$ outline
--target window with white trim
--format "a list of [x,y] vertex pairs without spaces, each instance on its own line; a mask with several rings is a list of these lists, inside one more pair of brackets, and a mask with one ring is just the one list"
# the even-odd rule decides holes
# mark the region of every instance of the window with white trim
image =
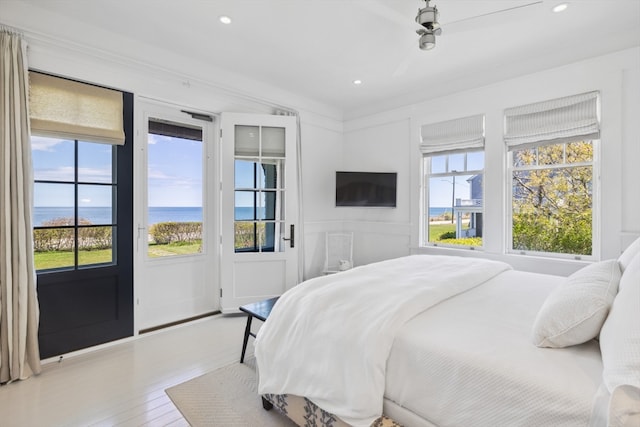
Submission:
[[596,245],[595,220],[597,188],[595,150],[599,136],[599,109],[597,92],[583,94],[505,110],[505,141],[509,151],[508,166],[511,183],[509,198],[509,251],[517,253],[580,258],[593,256]]
[[447,245],[473,248],[482,247],[483,210],[484,133],[484,115],[468,117],[422,126],[421,133],[422,142],[420,148],[423,154],[424,187],[422,222],[422,245]]

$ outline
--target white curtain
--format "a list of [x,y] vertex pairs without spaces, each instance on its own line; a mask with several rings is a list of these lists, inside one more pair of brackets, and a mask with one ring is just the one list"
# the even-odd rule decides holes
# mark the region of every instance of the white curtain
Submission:
[[0,220],[0,384],[26,378],[41,371],[38,341],[38,321],[39,313],[36,294],[36,277],[34,268],[31,212],[33,190],[28,99],[28,72],[26,50],[26,43],[20,35],[6,28],[0,27]]
[[299,247],[298,255],[298,283],[300,283],[306,279],[304,273],[305,266],[304,249],[304,220],[303,197],[302,161],[302,146],[301,121],[299,112],[290,110],[282,110],[278,109],[275,113],[276,115],[291,116],[296,116],[296,162],[298,209],[298,221],[296,235],[297,243]]

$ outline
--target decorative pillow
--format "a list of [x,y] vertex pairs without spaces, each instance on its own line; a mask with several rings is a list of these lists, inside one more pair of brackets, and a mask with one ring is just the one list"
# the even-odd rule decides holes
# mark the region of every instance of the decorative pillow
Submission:
[[577,271],[571,275],[549,295],[538,313],[533,326],[533,343],[539,347],[560,348],[583,343],[598,336],[609,311],[611,305],[616,295],[621,274],[617,260],[613,259],[594,263]]
[[623,385],[631,385],[640,389],[640,255],[638,253],[628,265],[620,281],[619,291],[612,305],[611,311],[602,328],[600,336],[600,344],[603,362],[603,380],[611,394],[616,388]]
[[623,273],[627,267],[634,257],[638,254],[640,254],[640,238],[638,238],[627,247],[619,257],[618,260],[620,268]]

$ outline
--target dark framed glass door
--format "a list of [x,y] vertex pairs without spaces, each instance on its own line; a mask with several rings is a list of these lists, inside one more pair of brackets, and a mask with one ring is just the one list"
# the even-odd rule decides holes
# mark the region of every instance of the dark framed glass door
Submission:
[[40,317],[39,337],[41,357],[46,358],[119,339],[133,335],[133,94],[123,93],[123,116],[126,139],[124,145],[119,146],[68,139],[33,136],[32,141],[34,172],[34,243]]

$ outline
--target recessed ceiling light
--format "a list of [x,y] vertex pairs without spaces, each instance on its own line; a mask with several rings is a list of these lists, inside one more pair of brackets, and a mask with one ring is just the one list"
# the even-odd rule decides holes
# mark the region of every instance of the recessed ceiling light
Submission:
[[230,24],[231,22],[231,18],[228,16],[227,16],[224,15],[219,17],[219,21],[224,24]]
[[361,85],[362,83],[362,81],[358,79],[354,80],[353,79],[353,84],[356,85]]
[[553,7],[552,11],[558,13],[567,9],[568,8],[568,4],[566,3],[562,3]]

